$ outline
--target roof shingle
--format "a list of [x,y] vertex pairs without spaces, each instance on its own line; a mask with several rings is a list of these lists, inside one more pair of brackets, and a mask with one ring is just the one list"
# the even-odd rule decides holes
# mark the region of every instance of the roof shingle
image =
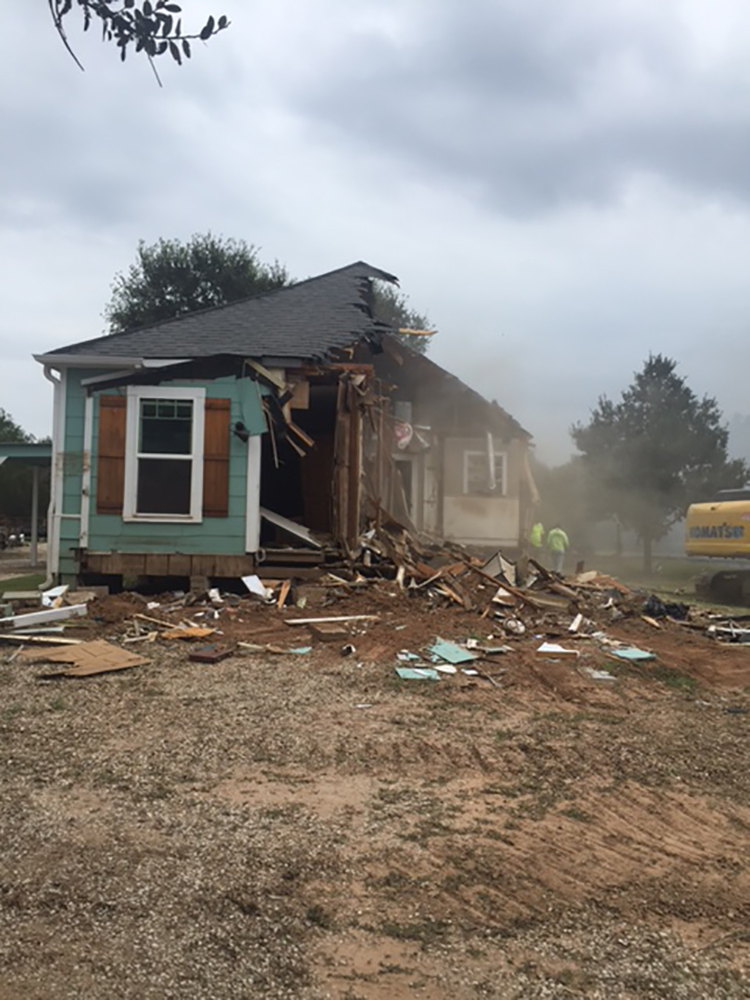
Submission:
[[197,357],[226,354],[254,357],[321,359],[337,348],[343,348],[362,338],[376,335],[390,328],[372,318],[368,304],[369,279],[376,278],[392,282],[397,280],[393,275],[361,261],[298,283],[228,304],[184,315],[168,321],[131,331],[97,338],[62,347],[39,356],[39,360],[49,360],[60,355],[82,355],[108,357],[132,357],[161,359]]

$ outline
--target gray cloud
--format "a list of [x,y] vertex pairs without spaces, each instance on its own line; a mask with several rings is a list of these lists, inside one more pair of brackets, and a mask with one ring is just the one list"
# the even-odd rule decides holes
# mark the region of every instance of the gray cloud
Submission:
[[418,29],[408,41],[371,34],[347,40],[336,55],[334,72],[310,75],[295,97],[300,114],[312,117],[342,144],[354,145],[425,176],[471,185],[495,208],[511,215],[549,211],[571,203],[605,203],[618,198],[632,175],[653,174],[688,188],[746,200],[750,195],[750,173],[745,169],[750,153],[750,101],[733,98],[733,89],[750,93],[750,75],[740,60],[725,59],[701,68],[678,18],[662,19],[615,4],[603,5],[609,15],[593,14],[590,4],[478,0],[469,6],[449,3],[418,6]]
[[0,324],[0,403],[35,433],[49,433],[51,393],[29,354],[99,334],[111,278],[133,260],[136,242],[209,229],[262,245],[264,258],[278,257],[300,278],[362,257],[399,275],[415,307],[427,312],[440,331],[431,356],[512,411],[537,436],[547,457],[565,457],[571,450],[567,427],[585,416],[601,391],[617,396],[651,349],[676,357],[696,391],[716,395],[728,412],[748,410],[738,370],[748,353],[748,151],[750,11],[742,0],[491,0],[315,0],[249,4],[244,0],[190,0],[196,15],[225,8],[233,26],[181,68],[163,66],[163,91],[142,62],[120,63],[95,37],[78,39],[86,73],[77,70],[52,33],[44,4],[13,4],[4,23],[9,44],[0,67],[0,112],[3,118],[0,261],[5,286]]

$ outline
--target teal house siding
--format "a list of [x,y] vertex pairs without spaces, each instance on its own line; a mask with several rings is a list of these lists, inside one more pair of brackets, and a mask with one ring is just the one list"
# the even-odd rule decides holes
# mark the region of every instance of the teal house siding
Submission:
[[[204,517],[200,523],[141,523],[125,522],[121,515],[97,514],[97,469],[99,408],[98,401],[99,393],[94,393],[91,471],[91,499],[88,523],[88,550],[95,552],[241,555],[245,554],[247,473],[247,444],[234,435],[230,435],[228,517]],[[84,454],[84,415],[86,390],[80,381],[108,373],[82,369],[70,369],[67,376],[63,490],[62,494],[59,571],[62,577],[76,575],[75,551],[79,546]],[[241,421],[251,435],[263,434],[267,428],[260,398],[266,390],[250,379],[227,377],[204,383],[196,381],[177,381],[166,383],[171,387],[205,387],[207,398],[230,399],[230,425]],[[158,395],[159,388],[155,385],[153,394]]]

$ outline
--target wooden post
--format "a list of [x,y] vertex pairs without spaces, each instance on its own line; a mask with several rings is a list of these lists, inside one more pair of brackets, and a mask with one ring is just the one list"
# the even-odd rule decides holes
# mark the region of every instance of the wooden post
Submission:
[[36,568],[38,564],[38,515],[39,493],[39,466],[33,465],[32,492],[31,532],[30,551],[31,567]]

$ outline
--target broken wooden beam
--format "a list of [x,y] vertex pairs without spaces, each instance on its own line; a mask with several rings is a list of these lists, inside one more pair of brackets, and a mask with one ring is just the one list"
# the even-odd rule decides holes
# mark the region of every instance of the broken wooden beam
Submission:
[[375,621],[380,619],[378,615],[361,614],[363,615],[321,617],[307,618],[285,619],[285,624],[291,626],[308,625],[320,623],[331,623],[355,621]]

